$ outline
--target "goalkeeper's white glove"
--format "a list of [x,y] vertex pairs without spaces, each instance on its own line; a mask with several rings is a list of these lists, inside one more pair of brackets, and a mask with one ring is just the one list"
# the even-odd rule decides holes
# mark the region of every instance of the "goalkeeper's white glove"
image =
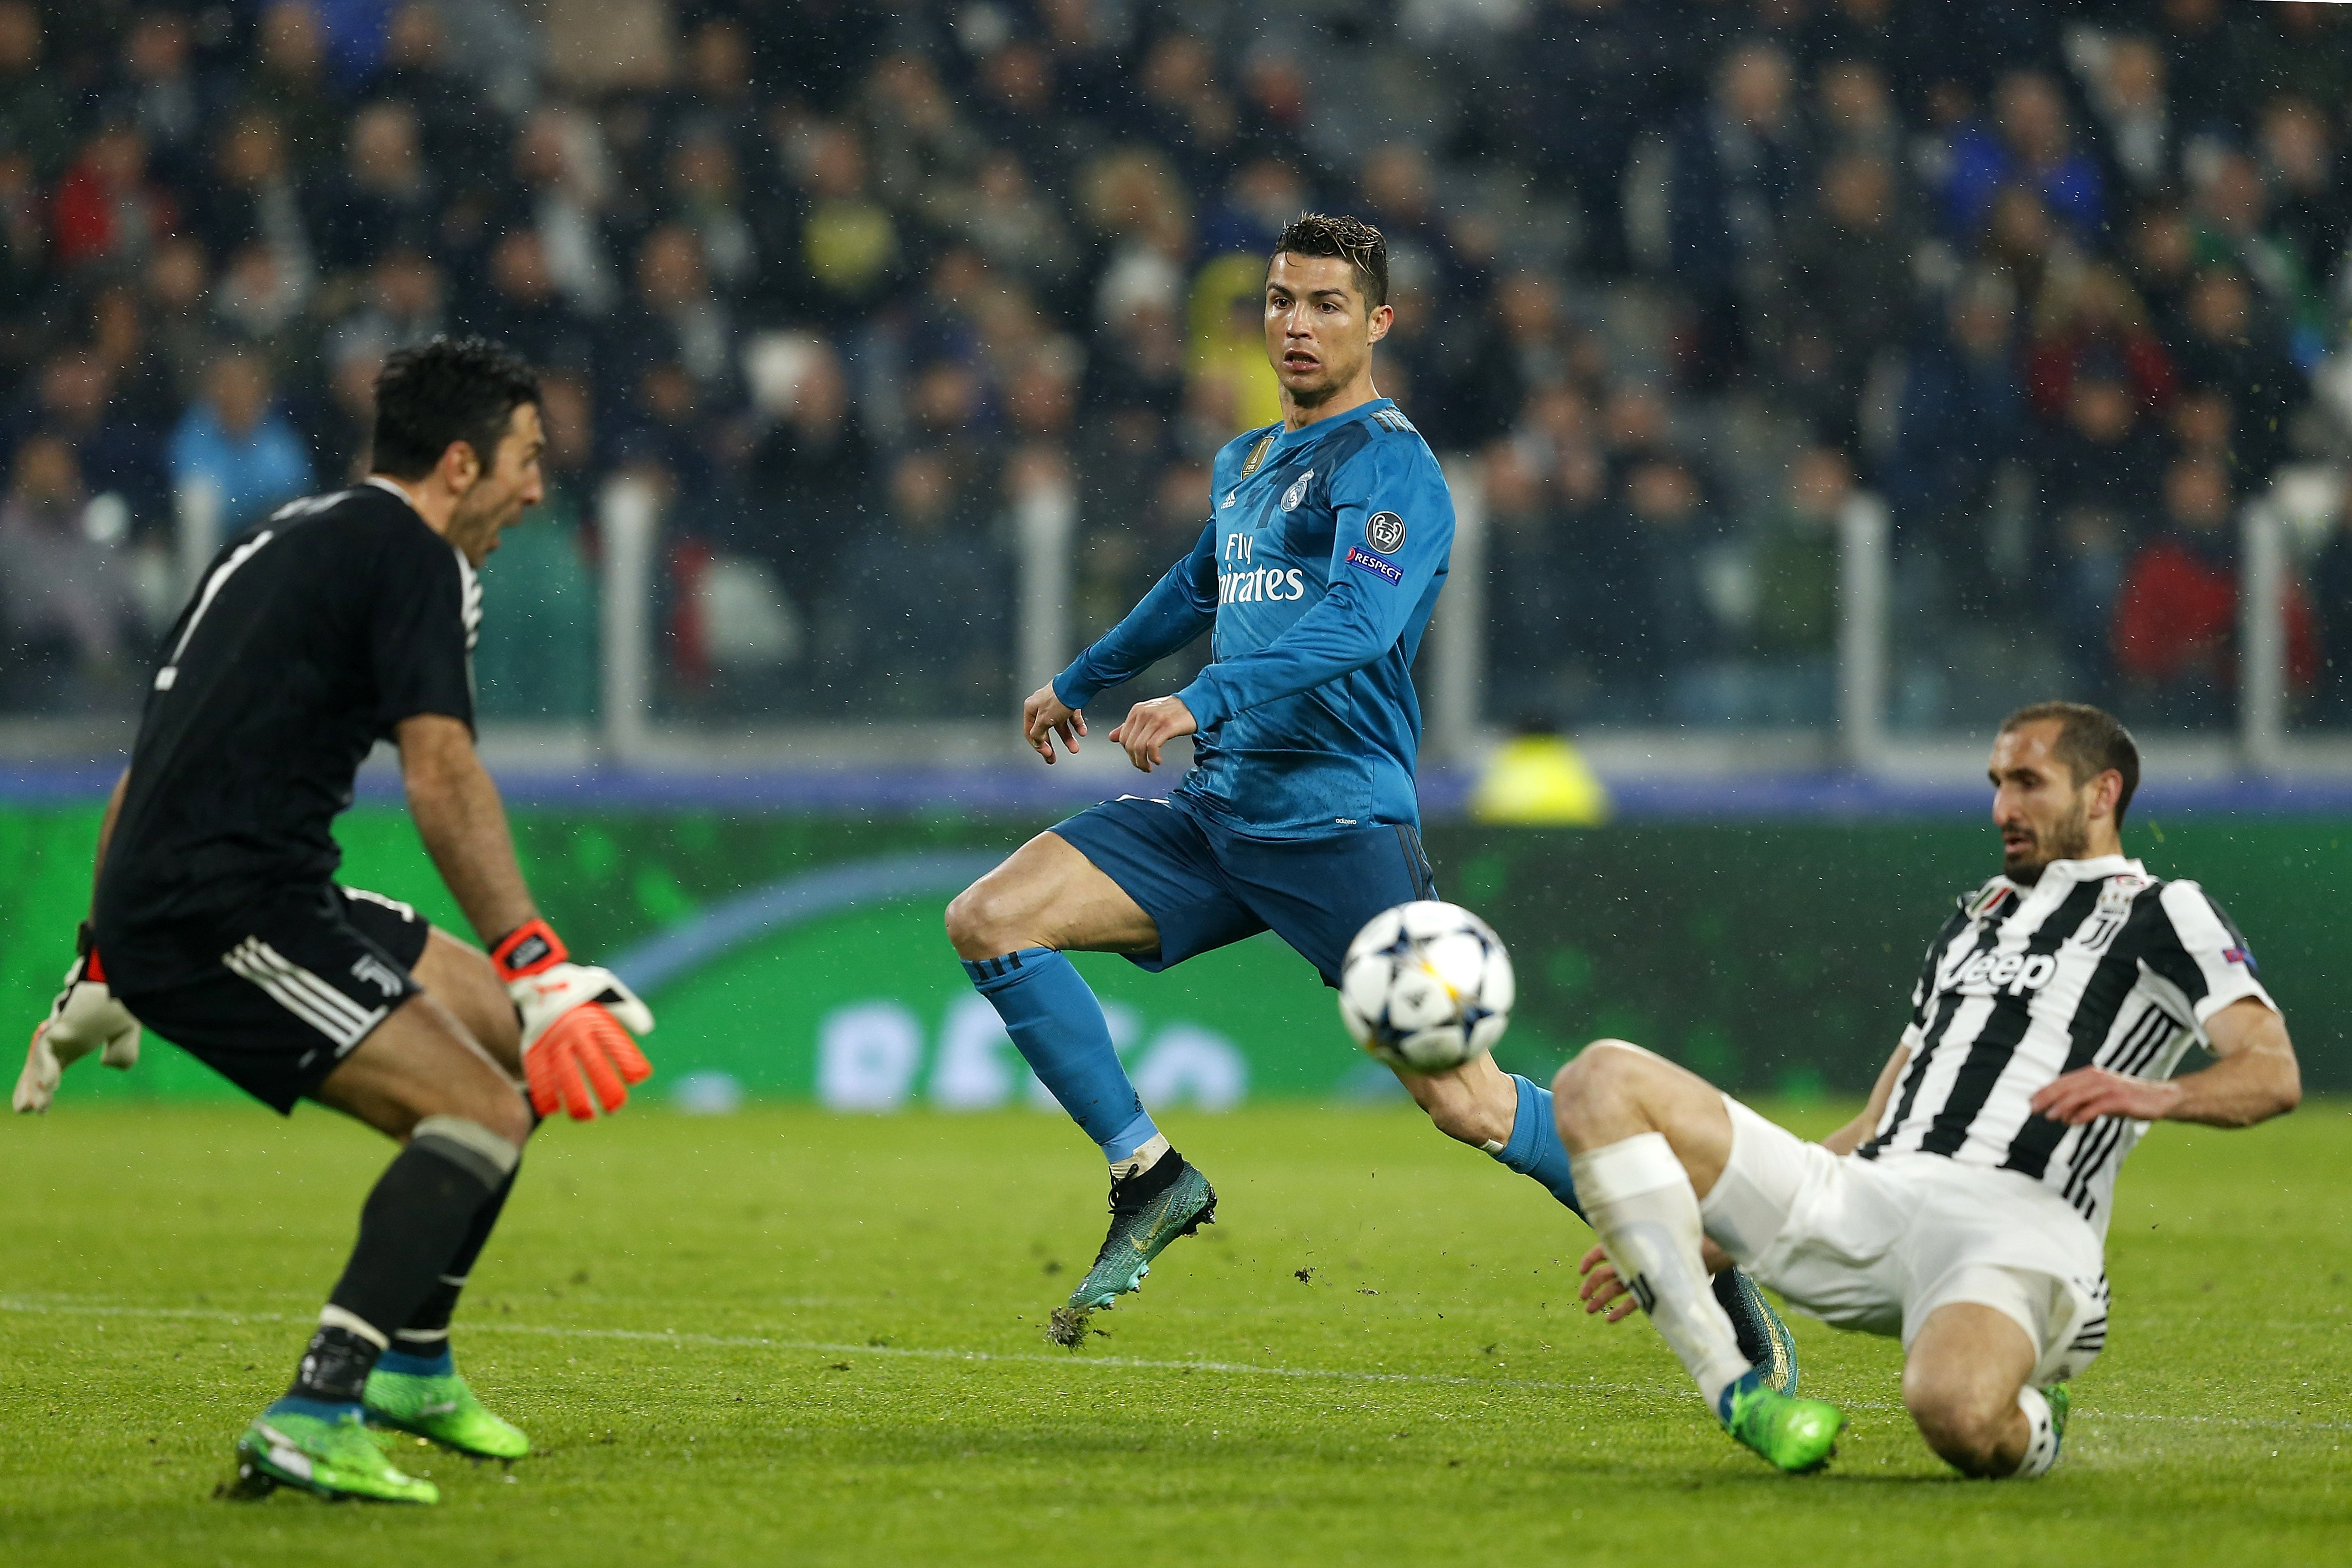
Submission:
[[542,919],[534,919],[496,944],[490,960],[515,1003],[521,1024],[522,1057],[532,1105],[541,1116],[551,1115],[560,1105],[575,1120],[593,1119],[599,1104],[607,1114],[625,1104],[628,1086],[650,1078],[653,1070],[632,1037],[652,1031],[655,1020],[646,1006],[608,969],[572,963],[562,943]]
[[63,977],[63,985],[47,1017],[34,1030],[26,1063],[11,1100],[16,1113],[47,1113],[65,1069],[92,1051],[99,1051],[103,1065],[122,1071],[132,1067],[138,1059],[141,1028],[135,1018],[110,992],[87,923],[79,933],[78,957]]

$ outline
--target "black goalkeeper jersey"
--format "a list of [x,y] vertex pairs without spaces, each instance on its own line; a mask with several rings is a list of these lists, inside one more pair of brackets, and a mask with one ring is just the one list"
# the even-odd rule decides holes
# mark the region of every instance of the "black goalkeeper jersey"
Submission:
[[473,724],[471,655],[479,619],[479,586],[470,565],[396,493],[375,484],[289,504],[215,556],[163,645],[132,753],[128,787],[100,880],[96,918],[101,950],[144,948],[152,964],[170,944],[140,939],[176,925],[221,915],[276,889],[330,881],[341,860],[331,822],[352,801],[354,776],[377,740],[391,737],[401,720],[431,713]]

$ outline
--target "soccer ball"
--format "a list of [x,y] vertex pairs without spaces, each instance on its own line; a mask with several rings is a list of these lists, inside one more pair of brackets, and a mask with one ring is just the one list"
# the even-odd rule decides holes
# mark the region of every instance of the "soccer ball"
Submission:
[[1496,933],[1478,916],[1449,903],[1422,901],[1398,905],[1372,918],[1351,943],[1342,967],[1339,1009],[1349,1032],[1365,1051],[1389,1065],[1423,1073],[1445,1071],[1493,1049],[1505,1031],[1517,990],[1510,959]]

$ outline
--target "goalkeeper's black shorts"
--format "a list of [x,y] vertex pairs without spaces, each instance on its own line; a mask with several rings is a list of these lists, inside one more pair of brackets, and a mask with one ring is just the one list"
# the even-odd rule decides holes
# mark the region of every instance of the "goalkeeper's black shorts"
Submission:
[[[112,991],[145,1027],[182,1048],[282,1115],[307,1096],[393,1011],[423,988],[411,972],[428,942],[430,925],[410,906],[372,893],[326,884],[268,896],[233,914],[117,934],[99,932],[100,953]],[[142,984],[142,976],[160,977],[163,984]]]

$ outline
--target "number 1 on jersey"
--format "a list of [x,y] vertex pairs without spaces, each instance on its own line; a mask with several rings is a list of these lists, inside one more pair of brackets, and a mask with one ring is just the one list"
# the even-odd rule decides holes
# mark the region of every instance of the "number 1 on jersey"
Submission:
[[228,578],[274,538],[274,530],[264,530],[239,547],[212,572],[165,665],[157,672],[152,686],[156,691],[170,691],[175,684],[179,662],[199,623]]

